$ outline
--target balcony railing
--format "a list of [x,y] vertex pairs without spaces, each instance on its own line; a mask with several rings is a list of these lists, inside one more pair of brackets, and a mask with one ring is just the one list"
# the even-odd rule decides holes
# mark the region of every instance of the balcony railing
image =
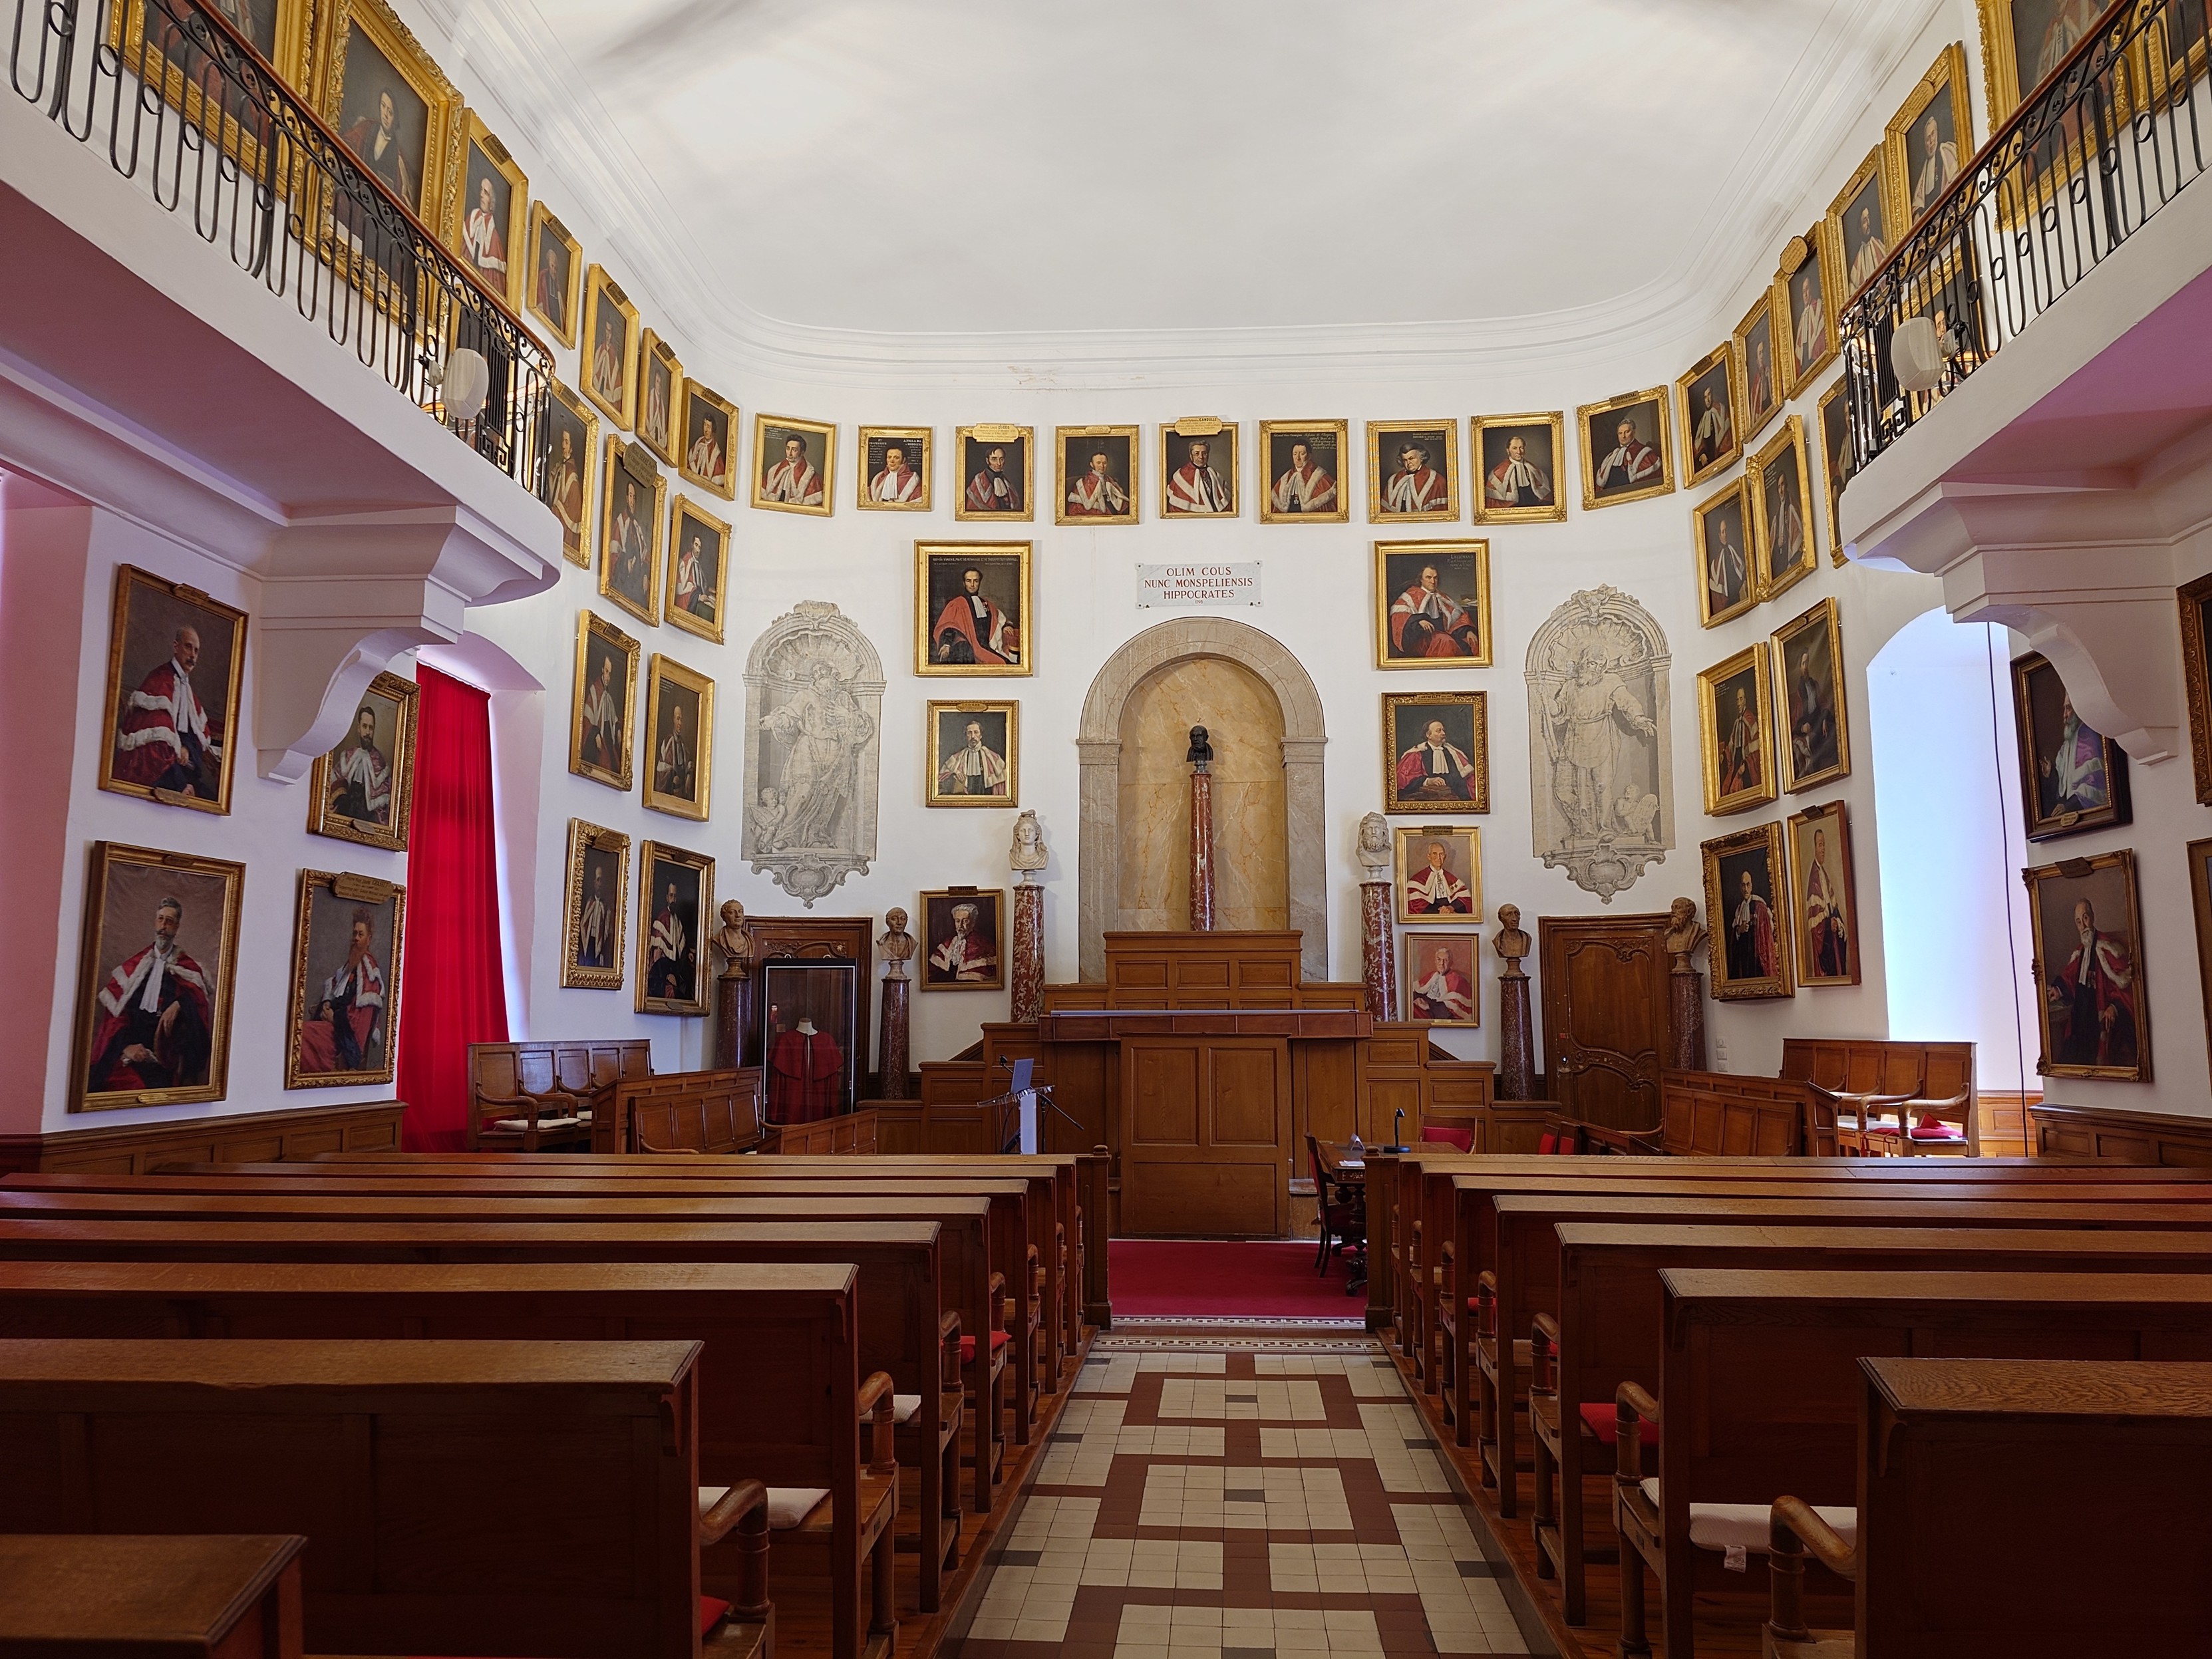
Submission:
[[[331,339],[534,495],[544,495],[545,412],[553,367],[547,349],[418,220],[226,21],[198,0],[16,0],[9,64],[12,87],[76,141],[106,150],[113,169],[228,256],[246,276],[325,329]],[[465,348],[481,353],[490,370],[483,408],[473,419],[448,418],[440,392],[452,353]]]
[[[1920,218],[1842,316],[1851,472],[1887,449],[1946,395],[2025,331],[2206,168],[2212,130],[2206,0],[2118,0],[2004,124]],[[1891,352],[1899,328],[1918,318],[1932,323],[1941,364],[1935,386],[1917,392],[1900,385]]]

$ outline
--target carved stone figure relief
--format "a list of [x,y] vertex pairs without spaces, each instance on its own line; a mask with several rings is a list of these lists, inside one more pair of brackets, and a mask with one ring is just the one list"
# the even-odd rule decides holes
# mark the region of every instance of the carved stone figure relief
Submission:
[[1575,884],[1608,902],[1674,846],[1668,680],[1670,659],[1665,638],[1656,621],[1630,596],[1607,585],[1575,593],[1552,613],[1530,641],[1525,672],[1529,716],[1533,850],[1548,867],[1564,867]]
[[878,854],[879,738],[884,674],[876,649],[833,602],[804,601],[770,625],[754,643],[746,663],[744,851],[755,872],[763,872],[809,908],[853,873],[865,873]]

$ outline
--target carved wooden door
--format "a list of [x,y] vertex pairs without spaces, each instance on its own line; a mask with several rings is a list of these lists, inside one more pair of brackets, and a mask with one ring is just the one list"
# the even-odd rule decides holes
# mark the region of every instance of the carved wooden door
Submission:
[[1286,1231],[1291,1104],[1289,1043],[1281,1038],[1169,1036],[1132,1038],[1122,1045],[1121,1232],[1126,1236],[1212,1236],[1280,1237]]
[[1662,914],[1539,920],[1545,1088],[1574,1117],[1601,1127],[1634,1130],[1656,1128],[1660,1121],[1660,1073],[1671,1050],[1669,958],[1663,946],[1668,917]]

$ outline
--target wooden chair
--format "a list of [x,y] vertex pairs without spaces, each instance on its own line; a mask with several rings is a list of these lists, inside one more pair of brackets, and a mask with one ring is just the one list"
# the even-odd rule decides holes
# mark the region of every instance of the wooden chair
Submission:
[[1365,1242],[1364,1186],[1339,1178],[1338,1158],[1314,1136],[1309,1133],[1306,1138],[1316,1192],[1320,1237],[1316,1270],[1317,1276],[1325,1275],[1332,1255],[1364,1250]]
[[612,1115],[616,1084],[651,1076],[651,1046],[646,1038],[592,1041],[483,1043],[469,1046],[471,1105],[466,1122],[469,1151],[499,1150],[533,1152],[590,1146],[595,1119]]
[[308,1540],[298,1535],[123,1536],[0,1536],[0,1659],[218,1659],[218,1656],[253,1656],[255,1659],[299,1659],[302,1650],[300,1557]]

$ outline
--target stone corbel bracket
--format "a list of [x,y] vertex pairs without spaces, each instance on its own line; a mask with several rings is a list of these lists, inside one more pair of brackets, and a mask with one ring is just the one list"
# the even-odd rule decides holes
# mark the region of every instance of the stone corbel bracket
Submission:
[[447,505],[295,520],[276,533],[262,568],[253,732],[260,775],[289,783],[306,778],[314,760],[342,738],[362,692],[397,655],[424,645],[453,642],[464,632],[470,607],[503,603],[544,591],[558,580],[559,553],[534,550],[463,505]]

